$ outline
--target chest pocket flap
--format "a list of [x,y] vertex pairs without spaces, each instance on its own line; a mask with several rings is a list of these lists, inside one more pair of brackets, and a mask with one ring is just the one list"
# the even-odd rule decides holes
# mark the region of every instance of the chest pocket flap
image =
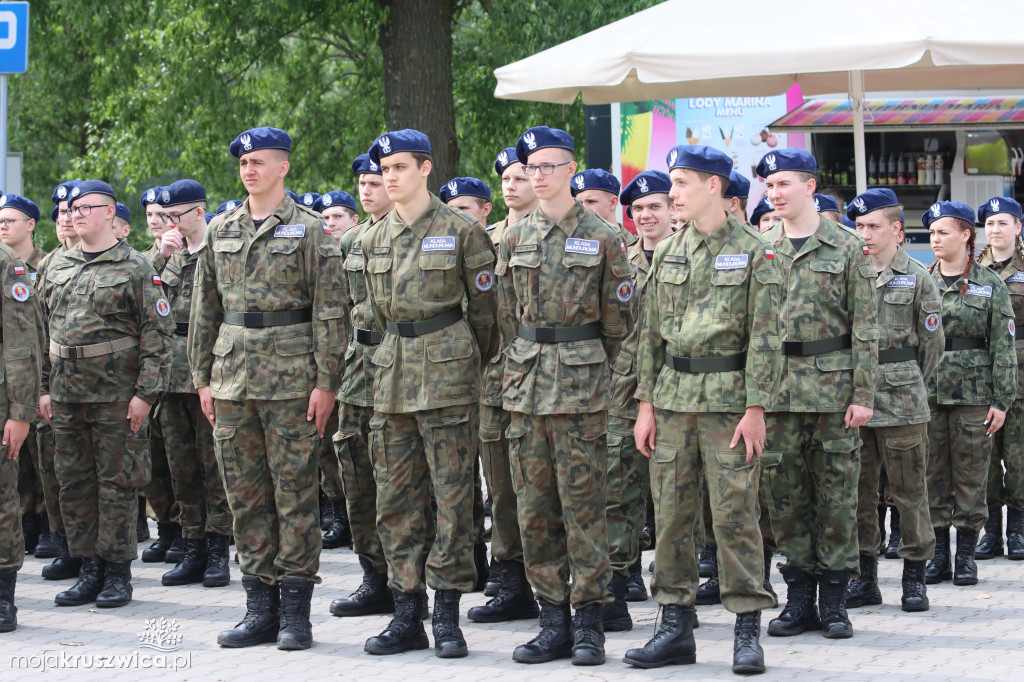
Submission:
[[680,264],[670,264],[662,263],[655,274],[658,281],[670,284],[681,284],[687,281],[689,272],[689,266]]
[[240,251],[243,245],[243,239],[215,239],[213,243],[213,249],[215,252],[228,253],[234,253]]
[[540,268],[541,254],[535,250],[534,252],[514,253],[508,261],[508,265],[514,269],[518,267],[535,268]]
[[431,252],[422,252],[419,257],[419,265],[422,270],[448,270],[456,267],[457,261],[457,254],[454,252],[443,253]]
[[716,286],[737,286],[743,284],[748,278],[748,268],[735,268],[737,269],[717,270],[712,274],[712,284]]
[[810,269],[817,272],[820,272],[836,274],[840,273],[844,270],[844,266],[843,262],[838,260],[816,259],[812,259],[809,265]]

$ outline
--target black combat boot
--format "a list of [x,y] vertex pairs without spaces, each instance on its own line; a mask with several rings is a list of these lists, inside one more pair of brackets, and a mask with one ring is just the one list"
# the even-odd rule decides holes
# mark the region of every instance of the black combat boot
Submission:
[[1004,555],[1002,512],[1002,507],[998,505],[988,505],[988,517],[984,527],[984,532],[975,552],[975,559],[980,560],[987,560]]
[[488,578],[483,591],[485,596],[489,597],[493,597],[497,595],[501,589],[502,573],[497,559],[492,555],[488,569]]
[[150,539],[151,537],[146,510],[146,497],[138,497],[138,504],[137,519],[136,528],[137,542],[143,542]]
[[497,595],[488,601],[486,605],[471,608],[467,614],[469,619],[475,622],[488,623],[537,618],[540,613],[539,607],[526,577],[524,563],[512,560],[503,560],[497,563],[501,576],[501,587]]
[[39,523],[38,516],[34,513],[29,513],[22,516],[22,528],[25,550],[26,554],[33,554],[39,538]]
[[849,575],[847,571],[824,571],[819,580],[819,612],[823,637],[831,639],[843,639],[852,637],[853,631],[846,609],[846,594],[848,585]]
[[626,602],[644,602],[648,600],[648,593],[642,577],[642,569],[640,561],[640,555],[630,566],[627,581],[627,585]]
[[641,539],[641,550],[650,549],[654,549],[656,545],[656,530],[654,510],[653,499],[648,499],[646,503],[646,517],[644,526],[642,530]]
[[332,502],[321,488],[319,494],[320,516],[320,523],[321,531],[328,531],[334,523],[334,508]]
[[955,556],[955,566],[953,576],[953,584],[959,586],[974,585],[978,583],[977,568],[974,554],[978,536],[977,530],[957,529],[957,544]]
[[890,528],[889,541],[885,549],[884,556],[888,559],[899,559],[898,550],[902,538],[901,529],[901,520],[900,513],[897,507],[892,507],[890,511]]
[[144,563],[151,563],[164,562],[166,558],[167,553],[175,539],[180,538],[181,534],[181,528],[178,523],[170,522],[159,522],[157,540],[148,548],[142,552],[141,558]]
[[50,564],[42,568],[41,574],[44,579],[49,580],[64,580],[78,577],[82,566],[82,559],[71,557],[69,550],[67,539],[65,535],[56,535],[60,548],[57,558]]
[[734,650],[732,671],[737,674],[759,674],[765,672],[764,653],[759,641],[761,614],[760,610],[737,614],[734,629]]
[[0,572],[0,633],[13,632],[17,627],[17,619],[16,614],[18,610],[14,603],[14,599],[17,571],[5,570]]
[[97,556],[83,558],[79,578],[73,587],[56,595],[55,604],[62,606],[78,606],[94,602],[104,586],[104,575],[105,561]]
[[367,558],[359,555],[359,562],[363,570],[363,581],[354,593],[345,598],[332,601],[329,612],[334,616],[343,617],[394,613],[395,607],[392,592],[387,586],[387,576],[374,568],[372,562]]
[[613,572],[611,581],[608,586],[608,590],[613,597],[614,601],[601,605],[603,631],[612,632],[622,632],[632,630],[633,624],[625,598],[627,589],[626,584],[626,577]]
[[207,554],[205,570],[202,577],[203,587],[222,587],[228,585],[230,581],[229,560],[228,556],[229,552],[228,545],[229,539],[227,535],[211,533],[207,537]]
[[819,630],[821,626],[816,606],[816,600],[818,584],[816,578],[795,567],[787,567],[780,570],[787,585],[787,602],[780,615],[770,621],[767,630],[770,636],[794,636],[809,630]]
[[934,557],[927,565],[925,575],[925,584],[937,584],[952,579],[952,572],[950,550],[950,531],[949,527],[934,529],[936,543]]
[[100,608],[116,608],[125,606],[131,601],[133,592],[131,581],[130,561],[123,562],[107,562],[105,567],[103,588],[96,598],[96,606]]
[[177,564],[180,563],[184,556],[185,547],[184,538],[182,537],[180,527],[179,527],[177,536],[172,541],[166,552],[164,559],[165,563]]
[[486,543],[478,543],[474,545],[473,552],[474,565],[477,573],[477,577],[471,592],[482,592],[484,589],[489,577],[489,565],[487,555],[487,547]]
[[540,633],[528,643],[514,648],[513,661],[530,664],[541,663],[573,656],[573,644],[572,619],[569,604],[557,605],[540,599]]
[[918,561],[904,560],[902,580],[902,590],[901,607],[904,612],[917,612],[929,610],[929,602],[925,585],[925,561]]
[[280,591],[278,585],[268,585],[255,576],[243,576],[241,581],[246,593],[246,613],[242,621],[233,629],[221,632],[216,640],[219,646],[230,648],[248,647],[263,643],[276,641],[280,626]]
[[393,597],[395,608],[395,615],[383,632],[379,635],[369,638],[364,645],[364,651],[371,654],[380,655],[398,654],[410,650],[420,650],[428,648],[430,643],[423,627],[423,604],[425,600],[425,593],[407,593],[394,590]]
[[581,609],[577,609],[573,619],[573,632],[572,665],[602,665],[605,661],[605,637],[602,622],[603,604],[592,604]]
[[717,547],[711,543],[706,543],[700,553],[698,559],[698,575],[702,578],[711,578],[715,573],[717,562]]
[[851,581],[846,591],[846,606],[850,608],[882,604],[882,599],[877,580],[877,573],[878,559],[876,555],[860,554],[860,577]]
[[712,605],[721,603],[721,593],[717,557],[714,562],[712,575],[702,584],[697,589],[695,601],[696,605]]
[[468,656],[468,648],[464,637],[459,625],[459,608],[461,593],[454,589],[435,591],[434,609],[432,619],[432,630],[434,638],[435,655],[439,658],[459,658]]
[[1024,510],[1010,506],[1007,509],[1007,522],[1006,531],[1007,557],[1011,560],[1019,561],[1024,559]]
[[187,585],[202,582],[207,562],[207,547],[205,539],[187,538],[183,540],[185,549],[183,558],[173,569],[164,574],[161,581],[164,586],[176,586]]
[[312,628],[310,620],[311,602],[314,586],[313,581],[300,578],[286,577],[281,579],[280,586],[279,628],[277,636],[277,648],[281,650],[298,650],[307,649],[312,646]]
[[880,543],[877,549],[877,554],[884,554],[887,546],[885,535],[885,520],[887,507],[884,502],[880,502],[877,507],[878,517],[878,523],[880,534]]
[[39,537],[34,552],[35,558],[48,559],[52,559],[57,557],[60,552],[60,547],[58,535],[51,532],[48,515],[46,513],[38,514],[39,526]]
[[629,649],[622,660],[626,663],[641,668],[655,668],[676,664],[694,664],[696,660],[696,648],[693,633],[696,612],[694,608],[675,605],[666,605],[661,607],[661,622],[651,640],[642,648]]
[[764,577],[763,588],[773,597],[773,607],[777,607],[778,603],[778,595],[774,590],[771,581],[771,573],[772,561],[774,554],[772,550],[767,547],[763,548],[764,556]]
[[332,503],[332,523],[323,536],[322,545],[324,549],[334,549],[342,547],[351,547],[353,540],[350,524],[347,512],[346,500],[344,498]]

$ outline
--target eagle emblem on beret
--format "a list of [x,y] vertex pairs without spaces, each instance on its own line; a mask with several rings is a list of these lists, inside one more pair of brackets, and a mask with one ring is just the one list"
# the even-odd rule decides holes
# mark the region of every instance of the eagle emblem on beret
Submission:
[[79,187],[75,187],[71,192],[71,197],[73,198],[78,196],[81,192],[81,191]]
[[937,218],[941,216],[941,208],[940,204],[936,202],[931,206],[930,210],[933,216],[933,217]]
[[310,206],[312,205],[314,200],[313,199],[312,195],[309,193],[307,193],[303,195],[303,202],[306,206]]
[[330,194],[328,194],[322,197],[322,203],[325,207],[332,205],[333,201],[333,200]]
[[65,199],[67,195],[67,188],[62,185],[57,189],[57,195],[59,199]]
[[647,193],[649,190],[648,183],[646,178],[640,177],[637,181],[637,186],[640,192],[643,194]]
[[498,157],[498,161],[500,165],[504,167],[508,165],[508,155],[507,151],[501,151]]
[[146,200],[149,202],[154,202],[156,199],[156,193],[154,189],[151,189],[147,191]]
[[764,161],[767,166],[768,170],[773,171],[777,170],[777,160],[775,154],[770,154],[764,158]]
[[669,162],[670,167],[675,165],[678,155],[678,150],[674,149],[670,151]]
[[161,202],[166,204],[170,201],[171,197],[169,190],[163,190],[161,194]]
[[866,213],[866,205],[862,197],[857,197],[852,203],[858,214],[862,214]]
[[524,133],[523,139],[529,149],[534,150],[537,146],[536,137],[535,133],[531,132]]
[[375,172],[379,170],[379,166],[374,162],[371,159],[369,162],[369,168],[371,172]]
[[378,141],[381,152],[388,155],[391,151],[391,145],[390,140],[388,136],[382,136]]
[[458,183],[454,180],[447,183],[447,188],[453,197],[458,194]]
[[999,212],[1000,208],[1000,202],[998,198],[993,198],[990,202],[990,207],[993,212]]
[[575,176],[574,180],[578,190],[584,190],[586,187],[586,180],[584,175],[581,173]]
[[248,151],[252,149],[252,139],[250,134],[246,133],[241,136],[240,140],[245,150]]

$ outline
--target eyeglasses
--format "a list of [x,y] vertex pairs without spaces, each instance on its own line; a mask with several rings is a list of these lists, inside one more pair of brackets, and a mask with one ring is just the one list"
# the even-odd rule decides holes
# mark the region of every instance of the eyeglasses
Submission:
[[9,218],[7,219],[0,219],[0,227],[6,228],[11,227],[17,222],[23,220],[27,221],[29,218]]
[[182,217],[192,211],[201,208],[197,206],[185,210],[178,214],[160,213],[158,215],[161,220],[164,224],[173,224],[175,225],[180,224]]
[[523,173],[527,176],[533,176],[539,171],[540,174],[545,176],[550,175],[554,172],[555,168],[572,163],[571,161],[554,164],[524,165],[522,168]]
[[77,215],[81,215],[82,217],[86,217],[90,215],[92,209],[97,208],[104,208],[113,205],[105,204],[100,204],[98,205],[76,205],[70,208],[70,212],[72,216]]

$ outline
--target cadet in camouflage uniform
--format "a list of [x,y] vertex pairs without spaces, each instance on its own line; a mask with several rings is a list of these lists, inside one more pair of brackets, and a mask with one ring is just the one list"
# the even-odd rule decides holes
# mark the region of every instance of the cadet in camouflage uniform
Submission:
[[423,602],[417,597],[425,588],[421,565],[432,484],[437,504],[437,532],[426,562],[426,584],[436,590],[432,624],[437,657],[465,657],[469,651],[458,624],[461,593],[471,591],[477,578],[473,560],[473,463],[477,448],[481,359],[497,353],[496,301],[493,292],[494,248],[480,224],[448,207],[426,189],[431,166],[429,138],[416,130],[401,130],[380,135],[369,150],[370,160],[379,165],[395,208],[361,237],[367,288],[376,323],[385,336],[371,359],[375,367],[375,414],[370,423],[370,446],[377,482],[377,523],[389,569],[396,617],[380,635],[367,640],[364,649],[372,654],[393,654],[430,645],[421,623]]
[[732,163],[725,153],[703,146],[677,146],[668,153],[672,198],[688,227],[663,242],[655,254],[639,342],[636,398],[640,406],[635,428],[636,447],[649,458],[658,537],[652,589],[656,600],[664,607],[661,626],[644,648],[627,651],[625,662],[642,667],[695,663],[695,643],[691,632],[697,615],[693,607],[698,586],[696,537],[700,524],[699,491],[705,478],[720,558],[721,593],[726,608],[736,614],[733,672],[764,673],[764,654],[759,644],[760,612],[775,601],[763,587],[762,539],[758,523],[759,458],[765,439],[764,413],[778,368],[780,277],[767,239],[723,210],[722,201]]
[[48,266],[40,294],[49,322],[49,355],[43,365],[41,411],[53,424],[56,451],[55,468],[61,485],[60,502],[71,554],[83,559],[80,579],[73,588],[55,596],[57,605],[76,606],[96,601],[98,607],[124,607],[132,598],[130,563],[137,557],[136,517],[139,491],[149,479],[148,422],[151,407],[166,387],[171,328],[169,305],[154,280],[158,276],[150,263],[112,233],[116,199],[113,190],[103,181],[89,180],[70,190],[69,207],[81,243]]
[[897,550],[904,561],[901,606],[904,611],[927,611],[929,606],[924,580],[925,563],[934,556],[934,537],[930,523],[925,475],[928,457],[927,425],[929,416],[926,381],[934,372],[943,351],[939,292],[929,273],[900,246],[903,229],[902,207],[892,189],[873,188],[855,198],[847,211],[865,241],[876,273],[876,297],[879,345],[873,418],[859,431],[863,441],[858,492],[857,532],[860,551],[860,576],[849,584],[846,597],[848,608],[883,603],[877,580],[878,548],[881,542],[878,511],[881,468],[886,470],[893,501],[902,521],[902,539]]
[[372,458],[369,448],[370,426],[374,404],[373,367],[370,359],[384,337],[376,325],[368,296],[364,272],[365,260],[361,238],[393,208],[393,203],[387,195],[379,165],[363,153],[353,161],[352,168],[357,177],[361,202],[367,218],[341,236],[340,247],[344,257],[344,268],[347,279],[353,336],[349,341],[344,372],[337,395],[340,406],[337,432],[332,437],[340,466],[354,551],[363,570],[363,582],[351,596],[331,602],[330,613],[340,617],[394,612],[393,596],[387,586],[387,565],[377,526],[377,491]]
[[[507,432],[511,422],[510,413],[503,408],[502,387],[504,375],[504,355],[498,351],[485,365],[482,372],[482,388],[480,404],[480,451],[491,504],[491,556],[490,582],[497,581],[497,589],[493,598],[484,605],[471,608],[467,614],[470,620],[484,623],[536,618],[539,614],[539,608],[527,579],[523,559],[523,545],[517,517],[517,501],[512,479]],[[503,198],[510,212],[505,218],[487,227],[488,234],[496,247],[508,226],[522,219],[536,208],[537,200],[513,146],[500,151],[495,162],[495,172],[501,177]]]
[[[952,579],[955,586],[977,584],[977,566],[974,558],[978,535],[987,520],[986,489],[992,438],[1001,428],[1017,391],[1014,312],[1006,285],[994,271],[974,261],[975,211],[960,202],[940,201],[922,215],[923,225],[930,230],[932,248],[937,259],[930,269],[941,295],[945,351],[934,376],[928,381],[930,413],[927,482],[931,521],[937,541],[933,560],[926,566],[925,583],[934,584]],[[957,528],[957,549],[953,568],[950,559],[950,524]]]
[[[767,419],[767,446],[761,460],[773,530],[778,546],[787,559],[781,571],[789,589],[786,607],[768,626],[769,635],[789,636],[820,627],[826,638],[851,638],[853,630],[844,605],[849,577],[855,577],[859,567],[856,528],[856,487],[859,474],[861,441],[858,429],[870,420],[873,411],[878,332],[876,327],[875,274],[862,239],[855,232],[817,215],[813,199],[816,159],[804,150],[790,148],[769,152],[758,164],[757,173],[766,179],[769,200],[783,220],[766,233],[781,268],[784,280],[779,329],[783,340],[781,380]],[[814,596],[820,583],[820,605],[816,612]]]
[[[976,559],[986,559],[1003,554],[1002,524],[1003,506],[1007,506],[1006,551],[1009,560],[1024,560],[1024,339],[1015,339],[1018,373],[1016,396],[1008,409],[1004,426],[994,437],[987,488],[988,519],[985,526],[985,532],[976,550]],[[992,197],[978,208],[978,221],[984,225],[989,244],[979,253],[978,262],[990,268],[999,275],[1008,289],[1015,316],[1015,326],[1024,323],[1024,243],[1021,239],[1022,211],[1019,202],[1007,197]]]
[[[570,180],[575,171],[573,138],[563,131],[539,125],[524,132],[516,146],[517,154],[540,202],[537,211],[507,228],[501,239],[497,269],[505,359],[504,407],[513,414],[509,434],[512,475],[517,497],[527,577],[541,598],[541,634],[513,652],[514,661],[536,663],[572,656],[574,664],[595,665],[605,662],[602,605],[612,599],[606,589],[611,579],[605,512],[607,477],[607,410],[609,406],[610,363],[633,327],[633,275],[619,231],[591,213],[570,195]],[[570,603],[576,610],[574,622],[570,622]]]
[[[175,568],[163,575],[162,584],[166,586],[185,585],[200,582],[206,587],[223,587],[229,583],[228,547],[232,518],[215,452],[212,427],[203,413],[189,366],[187,341],[195,267],[203,247],[207,227],[204,214],[206,189],[197,181],[184,179],[176,181],[161,190],[158,200],[160,218],[172,226],[165,234],[160,253],[167,260],[159,280],[170,305],[174,332],[167,390],[161,400],[157,418],[164,436],[174,495],[179,508],[184,548],[183,556]],[[186,248],[174,249],[173,242],[186,241]]]
[[284,130],[265,127],[244,131],[228,147],[239,160],[240,176],[250,195],[241,206],[211,221],[196,266],[189,332],[189,360],[204,414],[213,425],[216,453],[234,518],[234,532],[247,599],[247,614],[240,624],[218,636],[220,646],[243,647],[276,640],[279,649],[305,649],[313,645],[309,613],[322,543],[319,526],[318,462],[314,454],[332,411],[344,361],[347,332],[347,291],[339,248],[318,215],[299,206],[285,194],[283,183],[290,166],[291,139]]

